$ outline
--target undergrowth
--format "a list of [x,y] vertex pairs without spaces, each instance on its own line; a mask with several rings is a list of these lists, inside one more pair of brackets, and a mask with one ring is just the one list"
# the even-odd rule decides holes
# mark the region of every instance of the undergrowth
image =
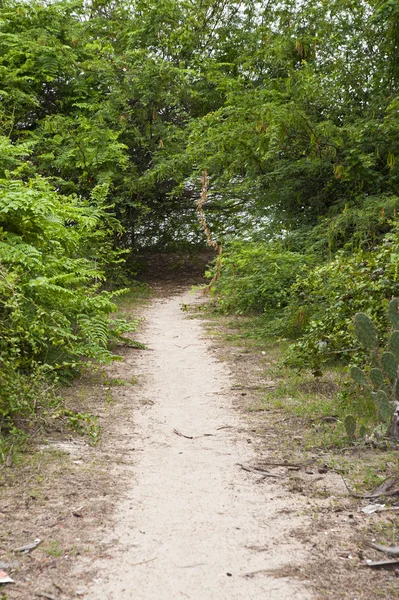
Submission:
[[[348,367],[353,366],[368,373],[370,369],[370,350],[359,341],[354,325],[355,314],[362,313],[371,318],[377,327],[378,337],[375,345],[381,348],[387,347],[391,326],[386,312],[391,298],[399,295],[398,257],[399,253],[399,225],[396,219],[385,217],[386,230],[373,240],[373,245],[356,245],[353,240],[333,253],[317,252],[308,242],[306,255],[297,242],[297,252],[291,249],[296,246],[290,235],[278,241],[249,241],[245,243],[227,243],[221,261],[222,265],[211,267],[209,277],[217,275],[211,287],[211,305],[216,312],[224,314],[248,315],[245,335],[271,346],[274,355],[279,344],[280,368],[284,380],[270,396],[269,401],[289,405],[293,413],[315,421],[322,415],[331,416],[330,424],[314,426],[311,438],[325,445],[337,445],[348,436],[354,440],[373,438],[376,443],[381,443],[387,432],[386,419],[382,410],[378,410],[373,393],[367,394],[350,380]],[[323,381],[323,374],[333,381],[336,389],[331,398],[318,398],[317,381]],[[331,228],[323,234],[321,225],[318,232],[330,244]],[[304,393],[304,386],[310,386],[313,377],[311,394]],[[294,395],[290,387],[296,390],[296,400],[289,399]],[[333,229],[340,225],[333,221]]]
[[26,445],[42,438],[52,432],[64,433],[68,431],[77,433],[86,437],[92,445],[96,444],[101,432],[97,417],[91,413],[75,408],[70,408],[67,398],[63,390],[73,382],[75,376],[81,372],[102,372],[101,383],[108,386],[133,384],[137,381],[133,377],[128,381],[110,380],[99,366],[104,362],[118,359],[116,352],[120,344],[142,347],[135,340],[125,337],[126,333],[134,332],[140,320],[137,316],[137,310],[151,295],[150,287],[134,282],[128,291],[117,302],[114,306],[118,311],[110,322],[109,328],[115,328],[108,343],[109,349],[104,346],[100,356],[84,360],[80,359],[68,364],[64,364],[61,369],[32,360],[29,366],[24,369],[18,368],[18,363],[1,359],[0,378],[0,464],[10,466],[18,460],[19,453]]

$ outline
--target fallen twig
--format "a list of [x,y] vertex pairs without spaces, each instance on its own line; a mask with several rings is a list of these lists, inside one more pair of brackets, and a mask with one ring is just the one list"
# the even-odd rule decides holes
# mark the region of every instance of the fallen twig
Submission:
[[358,494],[351,489],[347,483],[344,477],[341,474],[341,476],[346,488],[352,497],[359,499],[365,499],[370,498],[370,495],[364,495]]
[[35,549],[41,542],[41,540],[37,538],[33,542],[20,547],[14,549],[14,552],[18,552],[25,553],[25,554]]
[[53,585],[62,593],[64,593],[64,591],[62,587],[56,582],[53,579],[52,581]]
[[375,499],[381,497],[388,497],[392,496],[399,495],[399,488],[390,489],[399,482],[397,479],[388,478],[382,482],[383,483],[379,486],[369,494],[357,494],[350,488],[345,479],[341,474],[345,486],[351,495],[356,498],[361,499]]
[[154,558],[143,561],[136,563],[135,563],[130,566],[138,566],[144,564],[146,564],[152,562],[158,558],[156,557],[154,557]]
[[84,505],[80,506],[80,507],[75,509],[71,511],[72,516],[78,517],[78,518],[82,517],[82,513],[81,512],[84,508],[85,507]]
[[398,568],[399,564],[399,560],[395,560],[393,561],[384,561],[366,562],[364,566],[366,566],[372,568],[377,568],[394,569]]
[[243,470],[257,474],[261,474],[264,478],[268,477],[277,478],[282,478],[282,476],[280,475],[271,473],[263,469],[259,468],[246,466],[241,464],[237,463],[237,466],[241,467]]
[[194,439],[198,439],[204,437],[212,437],[216,434],[207,433],[196,436],[187,436],[181,433],[179,430],[175,429],[174,428],[174,433],[179,436],[184,438],[193,440]]
[[370,546],[377,550],[385,553],[389,556],[398,556],[399,554],[399,546],[394,546],[390,547],[382,545],[375,543],[370,543]]
[[179,430],[175,429],[172,431],[177,435],[181,437],[183,437],[187,439],[191,439],[191,440],[195,438],[192,436],[187,436],[181,433]]
[[[233,391],[248,390],[261,390],[262,388],[263,387],[267,387],[267,385],[263,386],[251,386],[237,385],[238,386],[234,386],[230,389]],[[275,388],[275,383],[274,386]]]
[[35,592],[35,597],[46,598],[44,599],[51,600],[57,600],[59,599],[47,593],[43,592],[37,592],[36,594]]
[[297,468],[299,469],[303,467],[307,466],[313,462],[311,460],[298,464],[294,463],[278,462],[266,462],[262,461],[262,464],[269,466],[290,467]]

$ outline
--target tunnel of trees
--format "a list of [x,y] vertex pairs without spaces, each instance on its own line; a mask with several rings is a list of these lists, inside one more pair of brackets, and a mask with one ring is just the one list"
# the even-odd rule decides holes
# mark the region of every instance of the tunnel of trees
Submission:
[[142,249],[166,252],[203,247],[207,243],[197,212],[203,174],[209,175],[205,216],[213,238],[222,243],[223,255],[213,268],[218,277],[213,287],[220,310],[264,315],[264,334],[294,338],[288,357],[294,365],[316,368],[329,359],[361,363],[366,354],[354,344],[353,315],[364,311],[378,323],[382,342],[388,335],[387,304],[399,291],[398,273],[399,261],[399,5],[396,0],[279,0],[266,2],[222,0],[89,0],[34,1],[1,0],[0,5],[0,278],[1,422],[6,429],[29,404],[29,396],[49,378],[65,378],[87,359],[108,360],[111,356],[108,343],[130,329],[128,324],[111,318],[118,279]]

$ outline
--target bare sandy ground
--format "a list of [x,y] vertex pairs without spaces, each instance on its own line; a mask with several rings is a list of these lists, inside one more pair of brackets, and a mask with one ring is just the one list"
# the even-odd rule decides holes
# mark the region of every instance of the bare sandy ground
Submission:
[[[272,576],[271,570],[290,565],[299,567],[306,558],[306,552],[292,532],[298,527],[306,527],[306,518],[300,515],[306,502],[302,496],[287,495],[279,480],[268,479],[257,484],[258,476],[243,470],[239,465],[249,465],[255,456],[245,434],[248,424],[233,406],[231,390],[233,379],[228,366],[218,361],[212,353],[198,321],[187,318],[180,305],[194,301],[188,292],[181,295],[155,300],[148,310],[142,340],[149,348],[133,355],[117,367],[117,375],[128,377],[138,374],[143,383],[139,391],[134,387],[131,411],[119,426],[125,450],[133,460],[130,465],[119,467],[130,480],[127,492],[116,507],[115,529],[107,532],[105,540],[113,546],[112,554],[89,565],[97,574],[85,597],[89,600],[169,600],[183,598],[198,600],[268,599],[273,600],[311,600],[314,596],[306,583],[285,577]],[[137,408],[138,392],[141,408]],[[88,569],[84,563],[79,568]]]

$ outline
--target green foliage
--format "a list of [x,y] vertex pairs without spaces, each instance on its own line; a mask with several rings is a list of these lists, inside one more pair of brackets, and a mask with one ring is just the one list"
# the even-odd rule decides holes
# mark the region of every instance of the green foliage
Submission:
[[[324,362],[340,359],[347,363],[352,356],[364,357],[364,350],[359,350],[355,329],[365,348],[375,347],[377,341],[375,327],[363,313],[369,314],[378,325],[381,337],[384,338],[388,326],[387,307],[390,298],[399,293],[399,287],[396,258],[399,250],[399,237],[396,223],[393,231],[385,236],[380,244],[371,251],[358,250],[356,253],[339,251],[333,259],[309,271],[296,282],[292,289],[292,310],[297,312],[306,311],[306,317],[303,321],[300,340],[291,347],[288,360],[299,367],[308,366],[316,367]],[[356,319],[353,327],[353,314],[361,313]],[[395,347],[396,352],[396,336],[392,336]]]
[[[20,180],[0,180],[0,263],[1,267],[0,288],[0,348],[4,360],[12,360],[14,364],[23,369],[29,368],[33,360],[57,370],[77,366],[84,357],[108,361],[112,356],[107,346],[113,334],[108,315],[116,309],[111,293],[99,290],[99,284],[105,278],[101,269],[103,248],[97,252],[95,244],[107,243],[107,232],[103,227],[105,209],[98,207],[93,208],[75,198],[60,197],[45,181],[38,178],[25,183]],[[92,246],[88,248],[89,239]]]
[[[292,364],[317,370],[327,361],[363,363],[370,348],[386,340],[390,323],[399,332],[398,304],[390,299],[399,295],[399,227],[397,223],[399,170],[399,96],[398,11],[394,2],[296,2],[258,3],[229,0],[85,2],[81,0],[36,1],[4,0],[0,7],[0,344],[4,363],[24,373],[45,364],[47,371],[65,378],[85,360],[111,360],[110,343],[133,343],[124,335],[133,327],[111,319],[115,295],[105,290],[124,279],[122,262],[142,246],[173,248],[205,241],[194,205],[200,194],[200,174],[206,168],[210,181],[205,211],[212,234],[223,243],[222,269],[213,290],[221,311],[263,313],[263,331],[296,338],[288,356]],[[394,361],[399,357],[399,337],[394,333],[380,366],[392,383],[396,378]],[[353,326],[352,316],[359,313],[370,315],[380,335],[360,316]],[[376,387],[382,383],[376,370],[372,376]],[[354,330],[365,345],[359,346]]]
[[[32,159],[19,165],[26,176],[41,175],[51,180],[62,193],[88,198],[94,185],[108,184],[126,233],[117,241],[122,245],[173,245],[203,241],[193,203],[199,193],[199,175],[206,167],[211,181],[208,208],[209,222],[217,237],[236,236],[252,230],[289,235],[314,228],[311,243],[323,250],[342,248],[348,242],[368,249],[390,229],[388,220],[394,218],[398,203],[397,197],[399,138],[397,115],[399,87],[396,38],[397,12],[390,3],[332,1],[328,4],[285,0],[264,5],[247,0],[238,5],[234,0],[134,1],[87,3],[82,0],[60,0],[48,3],[5,0],[0,7],[0,88],[1,92],[0,131],[16,145],[11,162],[18,161],[29,148]],[[8,170],[9,156],[3,167]]]
[[[112,319],[110,315],[117,308],[112,298],[122,292],[108,292],[100,288],[105,279],[103,267],[118,264],[122,258],[120,252],[112,248],[112,235],[121,230],[105,202],[107,187],[92,190],[90,202],[74,196],[62,196],[54,190],[48,181],[38,176],[27,181],[19,178],[18,167],[0,182],[0,400],[0,432],[2,436],[12,435],[13,439],[29,430],[30,422],[49,423],[54,416],[69,420],[69,425],[81,432],[85,431],[94,442],[98,434],[98,426],[89,415],[67,414],[53,388],[56,381],[70,379],[88,360],[108,361],[114,358],[109,343],[123,341],[123,333],[135,330],[136,323]],[[4,144],[9,156],[14,156],[9,145]]]
[[29,374],[23,373],[10,363],[5,363],[2,359],[0,371],[0,432],[2,436],[12,432],[27,430],[26,425],[38,418],[44,422],[47,416],[56,412],[61,407],[61,399],[56,393],[55,386],[49,382],[45,369],[36,365]]
[[59,412],[58,416],[67,418],[68,424],[72,429],[83,435],[87,435],[90,440],[90,444],[94,446],[98,442],[101,431],[98,421],[98,417],[87,413],[78,412],[64,408]]
[[[258,313],[274,312],[282,310],[287,306],[290,296],[290,288],[300,270],[306,263],[306,257],[286,250],[278,243],[258,245],[245,243],[234,243],[225,248],[221,261],[220,275],[212,289],[213,293],[216,298],[218,307],[223,311],[231,311],[239,313],[253,312]],[[210,271],[211,277],[215,271]]]

